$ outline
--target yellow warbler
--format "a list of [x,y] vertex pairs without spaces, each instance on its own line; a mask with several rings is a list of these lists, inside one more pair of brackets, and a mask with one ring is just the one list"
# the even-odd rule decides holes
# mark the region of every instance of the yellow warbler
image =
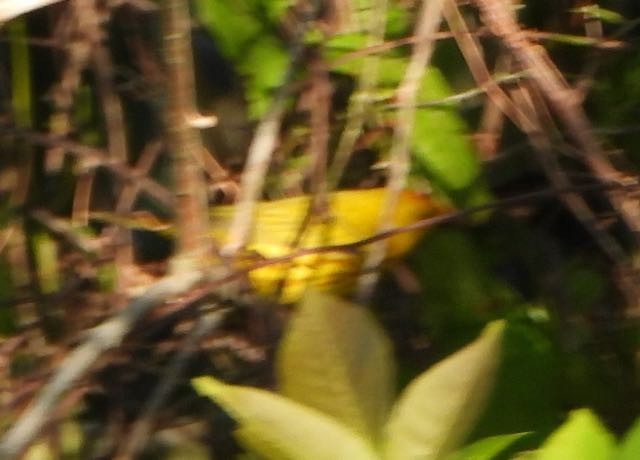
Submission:
[[[308,285],[321,289],[344,292],[353,286],[363,260],[365,248],[357,248],[347,251],[335,251],[295,256],[295,251],[327,246],[351,244],[373,236],[377,231],[380,214],[386,191],[383,187],[375,189],[340,191],[329,194],[327,219],[310,218],[305,228],[302,228],[309,211],[311,197],[303,196],[258,203],[256,211],[253,230],[246,247],[247,251],[264,258],[291,256],[289,260],[251,270],[248,279],[259,294],[276,299],[283,303],[292,303],[299,299]],[[421,219],[446,212],[447,206],[424,194],[406,190],[401,193],[393,214],[392,229],[411,224]],[[390,237],[387,242],[387,260],[399,258],[408,252],[424,231],[420,230],[398,234]],[[212,235],[219,242],[225,242],[234,206],[215,206],[212,211]]]

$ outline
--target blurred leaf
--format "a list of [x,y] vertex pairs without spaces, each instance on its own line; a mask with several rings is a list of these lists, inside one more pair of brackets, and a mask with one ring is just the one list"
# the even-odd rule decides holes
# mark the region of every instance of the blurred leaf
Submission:
[[387,16],[386,37],[388,39],[402,36],[408,32],[412,23],[411,15],[405,6],[393,3],[388,6]]
[[344,301],[334,296],[309,290],[300,304],[280,346],[277,365],[280,390],[282,394],[334,417],[364,437],[377,442],[393,399],[394,367],[391,345],[370,312],[358,305]]
[[574,13],[579,13],[584,14],[587,19],[595,19],[600,20],[607,23],[618,24],[624,22],[624,17],[620,14],[614,11],[600,7],[596,4],[589,5],[576,8],[569,10]]
[[256,119],[263,115],[269,107],[273,90],[277,89],[283,82],[290,58],[282,45],[277,40],[266,37],[253,43],[247,51],[245,59],[239,63],[239,71],[250,79],[247,89],[247,97],[249,104],[249,117]]
[[487,326],[479,338],[461,350],[437,364],[414,380],[404,391],[394,408],[387,426],[386,460],[425,459],[442,459],[461,445],[481,413],[491,391],[500,360],[504,322],[494,322]]
[[[487,202],[492,198],[480,175],[480,166],[466,126],[460,115],[453,108],[443,107],[426,107],[417,110],[412,145],[414,157],[435,185],[441,189],[460,207],[476,206]],[[424,77],[419,91],[418,102],[425,102],[441,100],[452,95],[453,93],[440,71],[430,66]]]
[[263,0],[259,1],[261,8],[265,8],[267,16],[271,21],[275,23],[281,20],[284,14],[292,7],[296,4],[296,0]]
[[[14,290],[14,284],[11,275],[11,268],[8,262],[4,258],[0,258],[0,301],[5,301],[12,298],[15,293]],[[0,337],[15,333],[17,325],[16,318],[16,309],[4,306],[6,307],[0,308]]]
[[77,421],[66,421],[60,428],[60,447],[63,454],[63,458],[68,459],[81,459],[82,447],[84,443],[84,435],[82,427]]
[[614,438],[591,411],[587,409],[579,409],[571,412],[567,421],[550,436],[541,447],[535,459],[540,460],[565,460],[569,459],[592,460],[607,460],[611,458],[616,444]]
[[[14,122],[18,128],[32,128],[33,119],[31,93],[31,70],[29,50],[29,44],[26,24],[23,18],[10,23],[7,27],[9,36],[11,55],[11,100],[13,112]],[[4,8],[7,8],[7,3],[17,3],[4,0]],[[2,4],[0,4],[0,22],[2,19]]]
[[259,19],[249,7],[246,1],[242,0],[230,2],[222,0],[196,0],[195,3],[198,17],[212,34],[216,38],[216,42],[225,56],[234,61],[238,60],[246,51],[246,47],[252,42],[256,41],[263,32],[263,27]]
[[630,429],[628,430],[620,444],[615,456],[614,455],[614,460],[637,460],[640,455],[640,418],[638,418]]
[[492,397],[484,414],[474,432],[474,436],[484,437],[511,431],[534,431],[547,430],[556,424],[559,413],[558,381],[559,373],[558,351],[546,330],[550,324],[546,322],[535,322],[526,316],[534,307],[526,306],[512,307],[515,311],[510,314],[503,340],[502,364],[497,377]]
[[[252,118],[258,118],[264,114],[270,103],[272,90],[283,84],[284,75],[289,64],[289,54],[276,32],[275,23],[291,2],[285,1],[265,2],[255,2],[244,0],[229,2],[222,0],[196,0],[198,16],[207,28],[211,32],[225,57],[232,61],[245,80],[246,95],[249,103],[249,113]],[[266,19],[271,19],[275,24],[271,24]],[[264,18],[265,10],[268,17]]]
[[33,235],[33,246],[34,256],[36,260],[36,267],[38,274],[38,279],[42,292],[46,294],[57,292],[60,288],[61,283],[58,262],[58,251],[57,242],[48,234],[44,232],[39,232]]
[[530,433],[514,433],[489,437],[481,439],[463,448],[447,458],[447,460],[490,460],[494,458],[523,437]]
[[315,410],[278,395],[262,390],[248,387],[227,385],[210,377],[199,377],[191,381],[197,392],[212,399],[223,407],[239,424],[236,434],[240,442],[248,449],[258,454],[263,458],[277,460],[289,459],[330,460],[341,458],[353,460],[370,460],[378,458],[372,447],[363,439],[334,419]]
[[41,441],[29,447],[22,460],[55,460],[55,455],[48,441]]
[[481,248],[471,240],[470,236],[459,230],[437,229],[425,237],[416,252],[416,269],[426,300],[424,311],[426,321],[436,338],[456,346],[456,336],[452,337],[452,329],[462,335],[463,340],[469,340],[463,335],[469,330],[476,331],[481,324],[489,319],[494,306],[505,307],[514,303],[516,295],[492,273]]

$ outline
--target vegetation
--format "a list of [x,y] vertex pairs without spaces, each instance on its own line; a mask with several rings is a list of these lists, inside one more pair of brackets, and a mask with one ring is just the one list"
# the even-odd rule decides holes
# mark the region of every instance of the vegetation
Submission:
[[639,8],[635,1],[413,1],[169,0],[0,2],[0,447],[0,458],[23,458],[518,459],[636,459],[640,454],[640,301],[638,172]]

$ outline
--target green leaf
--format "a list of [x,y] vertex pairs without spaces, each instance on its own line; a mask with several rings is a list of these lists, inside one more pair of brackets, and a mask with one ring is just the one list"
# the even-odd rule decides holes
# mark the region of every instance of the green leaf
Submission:
[[29,50],[29,43],[27,33],[27,26],[24,19],[18,19],[6,25],[9,37],[11,65],[11,86],[12,90],[11,101],[14,119],[13,120],[17,127],[24,129],[31,128],[33,124],[32,102],[31,95],[31,66]]
[[495,306],[511,306],[518,300],[516,294],[492,272],[487,250],[471,238],[469,234],[459,230],[442,228],[429,233],[416,251],[416,269],[423,292],[428,293],[425,297],[424,319],[436,340],[447,344],[466,343],[479,327],[490,319],[489,314],[495,310]]
[[616,460],[636,460],[640,455],[640,419],[639,417],[625,435],[614,458]]
[[36,267],[38,274],[38,279],[42,292],[46,294],[57,292],[60,288],[61,283],[58,262],[58,248],[57,243],[49,234],[42,232],[38,232],[33,235],[33,246],[34,256],[36,260]]
[[494,458],[523,437],[530,433],[515,433],[489,437],[481,439],[463,448],[447,458],[447,460],[490,460]]
[[223,54],[234,61],[242,56],[248,43],[258,40],[263,31],[263,26],[258,18],[243,0],[230,2],[225,0],[196,0],[195,4],[198,17],[214,36]]
[[243,75],[247,77],[247,97],[249,104],[249,116],[254,119],[261,117],[267,110],[271,101],[272,92],[284,82],[285,75],[289,62],[289,56],[281,43],[275,39],[268,37],[264,37],[250,45],[246,53],[245,59],[238,64],[238,68]]
[[500,360],[504,323],[500,321],[489,324],[479,338],[469,345],[437,364],[410,383],[395,406],[387,426],[386,460],[396,460],[427,459],[432,460],[444,458],[458,447],[464,440],[482,411],[490,393]]
[[330,460],[340,458],[358,460],[372,460],[378,458],[371,445],[353,432],[333,419],[315,410],[276,394],[262,390],[248,387],[228,385],[210,377],[198,377],[191,381],[197,392],[212,399],[223,407],[239,424],[236,435],[240,443],[249,450],[266,459],[279,460],[297,460],[302,458],[310,460]]
[[[455,109],[447,107],[427,107],[417,110],[416,114],[412,145],[414,157],[418,163],[426,172],[431,181],[462,207],[478,205],[489,201],[490,195],[486,186],[481,179],[479,162],[470,139],[466,125]],[[419,92],[419,102],[427,102],[441,100],[454,94],[439,70],[431,66],[424,76]]]
[[581,13],[585,15],[587,19],[595,19],[600,20],[606,23],[617,24],[623,23],[625,19],[622,15],[615,11],[599,7],[597,4],[589,5],[569,10],[574,13]]
[[611,458],[616,444],[614,438],[591,411],[586,408],[570,412],[568,420],[547,439],[540,449],[536,458],[538,460],[565,460],[569,459],[592,460],[607,460]]
[[372,441],[378,440],[393,400],[394,365],[391,344],[369,311],[358,305],[347,302],[334,296],[309,290],[303,299],[296,314],[292,320],[280,346],[277,363],[278,378],[281,394],[334,417],[362,436]]

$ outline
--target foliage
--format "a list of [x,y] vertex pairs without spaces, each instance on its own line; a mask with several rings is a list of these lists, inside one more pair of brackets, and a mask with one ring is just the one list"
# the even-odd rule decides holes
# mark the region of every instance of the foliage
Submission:
[[[160,10],[172,2],[0,1],[0,445],[1,458],[6,437],[38,399],[39,389],[63,388],[63,399],[48,398],[45,436],[30,438],[26,458],[208,458],[234,458],[238,448],[225,431],[235,423],[242,446],[271,458],[371,458],[526,459],[640,459],[640,422],[637,175],[640,169],[638,103],[640,98],[639,3],[635,1],[572,2],[524,1],[501,17],[482,10],[509,2],[446,2],[462,19],[462,30],[446,15],[431,42],[435,51],[417,85],[408,166],[391,155],[401,129],[398,99],[414,51],[423,1],[386,1],[198,0],[189,3],[195,66],[184,55],[184,71],[195,73],[197,106],[182,113],[189,134],[197,128],[204,145],[185,161],[203,185],[200,217],[211,219],[208,238],[216,254],[195,254],[210,271],[198,287],[168,299],[154,299],[155,309],[141,319],[130,320],[148,288],[175,269],[176,228],[195,228],[175,215],[184,210],[184,182],[175,176],[167,137],[181,126],[166,126],[170,82],[161,53],[177,36],[166,33]],[[389,235],[376,293],[364,305],[351,303],[371,247],[360,240],[376,234],[390,173],[408,168],[396,215],[381,224],[398,230],[423,217],[439,217],[437,228]],[[247,197],[239,179],[264,158],[247,159],[249,145],[259,145],[266,119],[274,132],[264,190],[259,190],[248,244],[234,256],[223,250],[239,197]],[[124,342],[82,368],[81,379],[57,380],[80,345],[113,316],[127,332]],[[514,19],[521,36],[501,36],[490,21]],[[224,322],[203,333],[199,328],[211,310],[229,312]],[[205,375],[193,384],[235,418],[233,422],[208,400],[195,398],[190,378]],[[292,307],[309,285],[343,297],[308,292],[300,308]],[[544,58],[540,66],[529,67],[526,50]],[[544,86],[557,78],[566,92]],[[275,373],[278,393],[266,391]],[[577,126],[566,118],[582,115]]]
[[[420,375],[405,389],[392,408],[390,402],[392,380],[390,347],[379,327],[363,307],[345,302],[335,297],[309,291],[303,299],[295,317],[290,324],[279,351],[278,378],[281,396],[250,388],[226,385],[210,377],[196,378],[193,383],[198,392],[215,400],[233,415],[239,424],[236,434],[245,446],[263,457],[272,459],[301,458],[407,459],[412,458],[441,459],[460,446],[480,413],[490,391],[500,358],[503,323],[495,323],[488,326],[477,340]],[[317,361],[309,358],[318,348],[327,351]]]

